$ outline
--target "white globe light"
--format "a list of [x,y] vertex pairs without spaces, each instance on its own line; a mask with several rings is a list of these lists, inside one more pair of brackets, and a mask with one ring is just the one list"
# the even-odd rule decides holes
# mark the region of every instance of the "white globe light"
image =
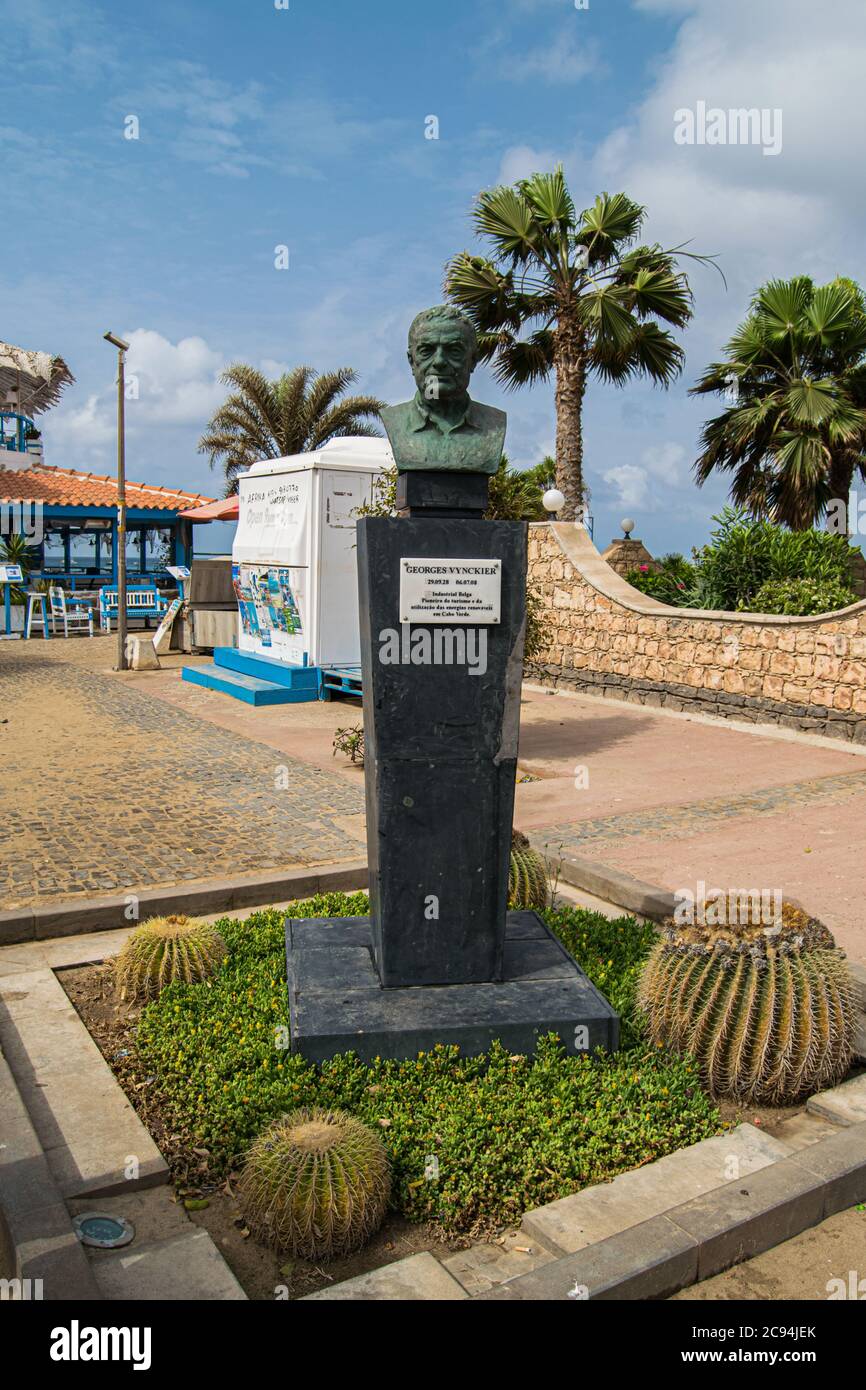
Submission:
[[542,499],[542,503],[546,511],[551,513],[560,511],[565,504],[565,497],[563,493],[555,488],[551,488],[544,493]]
[[624,518],[620,524],[622,529],[625,534],[626,538],[629,538],[631,533],[634,529],[636,524],[634,520],[630,518]]

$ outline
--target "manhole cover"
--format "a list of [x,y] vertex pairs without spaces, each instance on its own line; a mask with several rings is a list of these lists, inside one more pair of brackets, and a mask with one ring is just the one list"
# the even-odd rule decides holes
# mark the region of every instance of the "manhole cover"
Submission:
[[75,1216],[73,1224],[77,1237],[84,1245],[99,1248],[118,1248],[128,1244],[133,1240],[135,1233],[133,1225],[125,1219],[104,1213],[94,1212]]

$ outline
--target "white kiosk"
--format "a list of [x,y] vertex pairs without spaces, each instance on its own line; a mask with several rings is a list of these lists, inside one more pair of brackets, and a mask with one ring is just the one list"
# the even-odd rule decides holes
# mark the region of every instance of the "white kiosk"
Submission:
[[330,689],[360,693],[360,651],[356,541],[355,528],[358,509],[371,499],[374,480],[394,463],[390,445],[386,438],[345,437],[332,440],[315,452],[257,463],[239,478],[239,520],[232,551],[232,580],[239,607],[237,648],[215,648],[213,666],[184,668],[184,679],[231,694],[252,704],[271,704],[328,697]]

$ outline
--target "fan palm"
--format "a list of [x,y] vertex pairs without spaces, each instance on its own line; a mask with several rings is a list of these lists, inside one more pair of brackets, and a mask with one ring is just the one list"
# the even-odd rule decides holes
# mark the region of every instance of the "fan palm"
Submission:
[[770,281],[755,293],[748,316],[726,346],[726,360],[711,364],[690,393],[726,395],[728,407],[705,424],[701,438],[703,450],[694,467],[700,485],[717,470],[733,473],[730,495],[736,505],[800,531],[814,526],[833,498],[846,500],[855,475],[866,479],[866,315],[862,290],[851,280],[839,279],[817,288],[809,277],[799,276],[787,281]]
[[681,329],[692,316],[692,297],[686,277],[677,267],[676,251],[637,243],[646,211],[623,193],[599,195],[592,206],[577,214],[560,166],[552,173],[538,173],[511,186],[501,186],[479,194],[474,209],[475,230],[493,244],[492,260],[462,251],[447,264],[445,292],[470,316],[478,332],[482,359],[491,361],[496,378],[509,389],[556,377],[556,484],[567,500],[560,514],[565,520],[581,514],[584,502],[582,404],[589,374],[619,385],[638,375],[667,386],[682,369],[683,352],[659,320]]
[[226,478],[226,496],[237,491],[237,475],[259,460],[279,458],[321,448],[331,438],[350,436],[374,436],[379,433],[369,421],[376,418],[385,403],[370,395],[344,396],[347,389],[355,382],[357,373],[351,368],[342,368],[319,375],[309,366],[300,366],[272,381],[254,367],[236,362],[221,375],[222,383],[235,388],[211,419],[208,429],[199,442],[198,451],[209,455],[211,467],[222,460]]

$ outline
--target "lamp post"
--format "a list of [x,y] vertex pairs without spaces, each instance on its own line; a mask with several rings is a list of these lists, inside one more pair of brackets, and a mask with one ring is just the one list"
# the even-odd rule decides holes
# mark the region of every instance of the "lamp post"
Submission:
[[125,354],[130,344],[107,331],[103,338],[118,349],[118,367],[117,428],[118,442],[117,467],[118,483],[117,570],[118,603],[117,608],[117,633],[118,645],[116,670],[122,671],[128,669],[126,650],[127,620],[126,607],[126,511],[125,488]]
[[543,493],[542,504],[544,508],[551,517],[554,521],[557,514],[565,504],[566,499],[562,492],[553,486]]

